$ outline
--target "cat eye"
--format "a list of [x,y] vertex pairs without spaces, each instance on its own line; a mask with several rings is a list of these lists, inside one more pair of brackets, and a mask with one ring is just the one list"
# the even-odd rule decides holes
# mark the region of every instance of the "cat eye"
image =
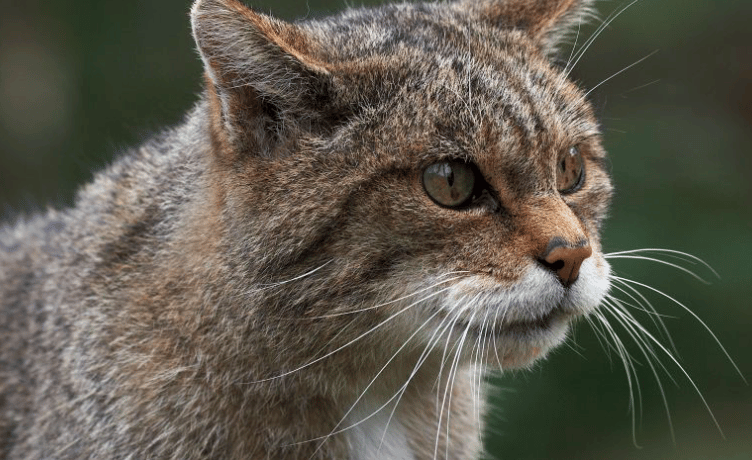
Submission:
[[577,146],[571,147],[559,157],[556,170],[557,175],[556,179],[558,191],[563,194],[575,192],[581,186],[584,169],[582,156]]
[[476,186],[476,172],[472,165],[461,161],[445,161],[428,166],[424,171],[422,177],[424,189],[430,198],[439,205],[449,207],[458,207],[467,203],[473,196]]

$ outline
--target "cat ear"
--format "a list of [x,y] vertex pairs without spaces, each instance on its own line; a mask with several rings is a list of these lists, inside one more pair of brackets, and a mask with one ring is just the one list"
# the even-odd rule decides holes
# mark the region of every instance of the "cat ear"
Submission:
[[321,113],[331,85],[331,75],[324,64],[316,60],[312,53],[316,46],[314,40],[298,27],[253,11],[236,0],[196,0],[191,11],[191,21],[194,38],[205,67],[209,97],[212,107],[212,136],[223,144],[221,149],[241,153],[251,152],[270,157],[294,131],[309,129],[321,118]]
[[462,0],[463,6],[469,10],[480,19],[488,21],[499,27],[526,30],[537,43],[544,53],[550,56],[557,52],[557,48],[568,34],[595,16],[592,7],[594,0]]

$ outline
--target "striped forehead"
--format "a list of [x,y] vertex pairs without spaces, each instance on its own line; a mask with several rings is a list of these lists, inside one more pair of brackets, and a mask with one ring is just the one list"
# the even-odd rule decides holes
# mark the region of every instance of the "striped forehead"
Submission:
[[[330,39],[326,51],[328,59],[356,64],[345,68],[355,70],[370,87],[359,93],[373,95],[372,105],[383,107],[389,136],[378,141],[386,145],[403,143],[408,139],[394,135],[410,125],[414,136],[421,137],[428,132],[434,132],[433,147],[428,155],[432,157],[463,157],[479,164],[490,163],[493,171],[526,171],[526,184],[542,184],[553,180],[553,160],[561,149],[598,134],[598,126],[582,93],[562,72],[553,66],[523,31],[505,30],[471,21],[459,16],[442,19],[442,15],[454,14],[433,5],[402,4],[377,10],[378,20],[357,10],[346,12],[338,23],[311,23],[311,31],[325,34]],[[426,146],[426,138],[409,141],[413,145]],[[358,35],[358,47],[351,46],[354,35]]]
[[[485,121],[492,121],[501,129],[514,132],[519,143],[527,145],[539,145],[546,142],[556,142],[559,138],[586,137],[598,133],[597,122],[593,119],[590,107],[579,89],[562,74],[541,58],[529,58],[500,54],[497,61],[489,62],[479,62],[471,55],[451,58],[451,63],[443,63],[449,75],[440,80],[442,85],[457,95],[465,98],[464,109],[476,118],[482,117]],[[452,116],[445,112],[443,116]]]
[[[413,66],[412,76],[414,80],[436,82],[433,90],[454,92],[464,98],[461,105],[477,105],[474,112],[493,111],[501,114],[518,129],[527,132],[531,140],[540,129],[553,129],[556,122],[582,124],[582,115],[587,112],[583,98],[565,76],[555,71],[530,38],[522,31],[495,27],[438,4],[415,4],[405,3],[372,10],[357,9],[345,11],[337,21],[311,22],[306,25],[311,33],[320,35],[326,46],[327,60],[343,62],[372,62],[375,66],[367,65],[368,71],[384,71],[392,76],[409,77],[400,73]],[[556,113],[570,115],[557,120]],[[388,69],[391,65],[398,65],[401,70]],[[357,37],[357,46],[353,46],[353,37]],[[384,83],[393,78],[383,78]],[[439,99],[445,96],[436,94]]]
[[519,56],[502,55],[494,62],[480,62],[471,54],[437,59],[437,83],[428,91],[435,93],[426,97],[442,102],[433,105],[433,120],[444,144],[453,143],[459,151],[480,164],[491,162],[494,170],[507,170],[510,175],[520,178],[519,170],[525,170],[528,180],[532,174],[539,176],[527,183],[543,185],[546,180],[552,182],[554,158],[564,149],[597,135],[599,130],[589,105],[579,89],[543,59],[529,59]]

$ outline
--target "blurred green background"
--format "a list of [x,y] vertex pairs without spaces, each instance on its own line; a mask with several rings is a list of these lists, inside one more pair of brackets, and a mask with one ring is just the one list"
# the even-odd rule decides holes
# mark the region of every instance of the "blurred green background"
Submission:
[[[749,181],[752,163],[752,2],[741,0],[641,0],[619,17],[596,41],[576,68],[575,75],[587,89],[655,50],[657,54],[599,87],[591,96],[601,116],[617,192],[603,240],[607,251],[657,247],[686,251],[703,258],[719,272],[720,280],[696,266],[713,284],[703,284],[676,270],[642,261],[613,261],[617,274],[651,284],[690,306],[717,333],[747,378],[752,378],[752,186]],[[201,90],[201,68],[189,34],[189,0],[69,1],[58,0],[15,2],[3,1],[0,19],[0,213],[6,218],[50,205],[69,205],[73,191],[125,147],[139,143],[162,126],[178,122]],[[656,382],[634,346],[643,399],[635,434],[639,448],[633,444],[627,381],[617,357],[605,354],[588,325],[579,324],[571,341],[534,369],[497,378],[487,445],[493,459],[752,459],[752,389],[741,380],[708,333],[690,315],[658,296],[649,297],[667,320],[684,366],[707,400],[725,435],[724,439],[691,384],[668,359],[663,359],[677,383],[662,375],[676,437],[674,444]],[[258,1],[252,6],[288,19],[322,15],[345,7],[345,0]],[[597,4],[602,18],[625,3],[603,0]],[[583,27],[580,43],[595,29]]]

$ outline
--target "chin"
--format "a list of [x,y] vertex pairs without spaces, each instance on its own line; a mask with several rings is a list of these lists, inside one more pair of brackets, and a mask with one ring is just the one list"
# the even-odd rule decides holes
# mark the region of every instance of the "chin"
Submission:
[[563,343],[567,337],[570,323],[575,316],[562,314],[548,320],[545,325],[536,325],[528,328],[514,327],[510,330],[503,332],[497,340],[496,356],[487,363],[492,368],[501,367],[501,371],[511,369],[519,369],[528,367],[538,360],[544,358],[550,351]]

